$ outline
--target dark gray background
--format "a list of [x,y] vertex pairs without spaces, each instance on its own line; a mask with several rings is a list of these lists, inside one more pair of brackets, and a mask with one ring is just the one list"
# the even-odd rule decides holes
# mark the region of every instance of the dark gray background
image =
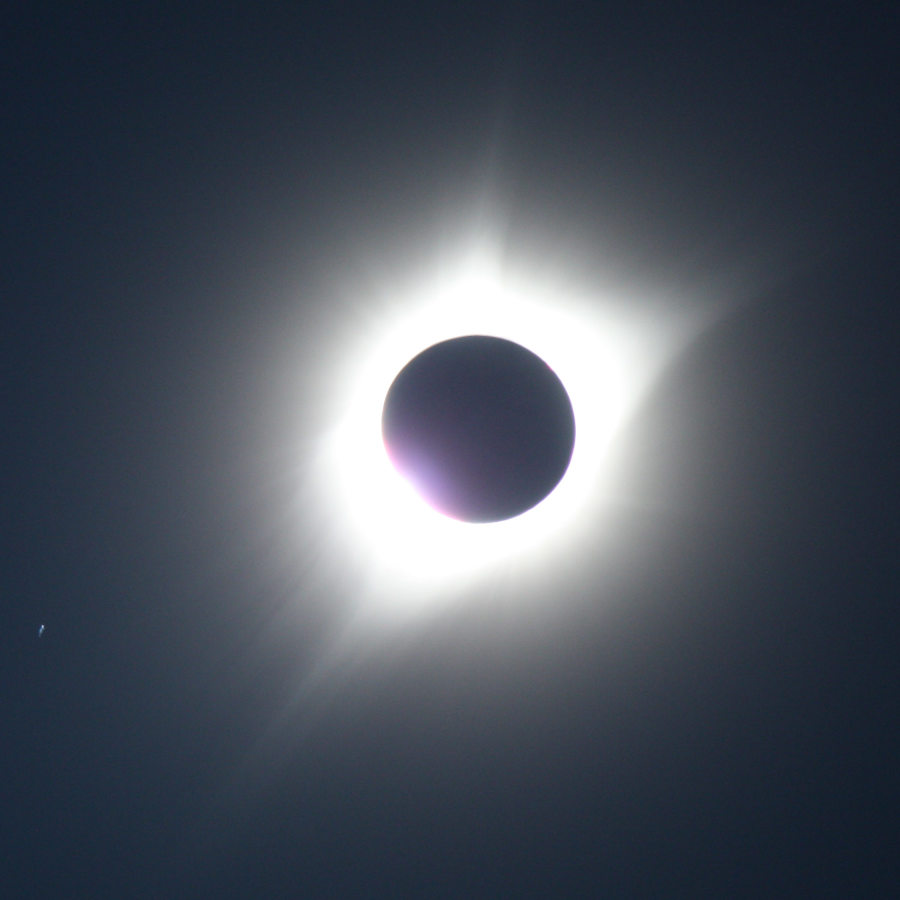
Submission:
[[[628,4],[21,4],[2,21],[2,308],[4,536],[0,662],[3,895],[19,897],[267,897],[886,896],[898,877],[896,358],[897,16],[884,4],[788,4],[776,13],[721,4]],[[387,260],[414,259],[487,216],[502,220],[509,257],[533,260],[547,240],[578,258],[689,297],[692,284],[741,283],[742,305],[681,353],[629,424],[628,442],[642,449],[631,475],[653,501],[616,521],[632,560],[612,577],[585,554],[543,574],[544,614],[479,617],[478,597],[356,650],[318,682],[307,680],[347,613],[353,560],[316,558],[323,526],[311,506],[294,566],[283,559],[284,448],[299,431],[313,445],[327,415],[333,361],[320,349],[349,326],[331,285]],[[284,357],[291,346],[305,362],[292,423],[285,423]]]

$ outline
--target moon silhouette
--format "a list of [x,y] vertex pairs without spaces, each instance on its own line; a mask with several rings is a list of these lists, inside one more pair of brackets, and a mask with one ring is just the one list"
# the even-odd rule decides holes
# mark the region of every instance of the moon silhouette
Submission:
[[575,422],[571,402],[561,381],[542,359],[517,343],[493,336],[472,335],[439,342],[417,355],[398,373],[386,396],[382,417],[382,435],[391,463],[429,505],[447,516],[466,522],[489,523],[516,517],[535,506],[551,493],[566,472],[574,448]]

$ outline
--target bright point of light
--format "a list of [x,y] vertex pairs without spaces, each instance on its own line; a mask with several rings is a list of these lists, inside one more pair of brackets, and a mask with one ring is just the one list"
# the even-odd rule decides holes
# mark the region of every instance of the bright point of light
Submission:
[[[417,605],[458,590],[471,580],[500,567],[525,569],[547,563],[563,545],[589,530],[603,532],[604,498],[610,486],[604,479],[607,450],[657,374],[692,330],[672,312],[609,296],[574,296],[565,286],[531,272],[509,272],[484,252],[447,273],[398,292],[373,291],[369,320],[340,351],[346,361],[334,421],[320,447],[317,483],[321,506],[331,514],[342,547],[335,552],[364,573],[367,594],[401,605]],[[535,353],[557,373],[571,399],[577,428],[572,460],[561,482],[545,500],[516,518],[492,523],[467,523],[448,518],[432,509],[391,466],[382,441],[381,418],[385,396],[397,373],[419,352],[440,341],[475,333],[510,339]]]

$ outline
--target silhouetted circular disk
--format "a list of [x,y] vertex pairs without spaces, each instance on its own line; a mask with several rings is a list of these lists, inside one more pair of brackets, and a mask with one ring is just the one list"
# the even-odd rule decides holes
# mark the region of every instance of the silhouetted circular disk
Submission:
[[454,518],[471,522],[493,522],[517,516],[543,500],[559,482],[568,467],[574,445],[575,425],[571,402],[559,378],[538,356],[514,342],[490,336],[467,336],[441,342],[423,351],[402,369],[387,392],[382,419],[383,440],[394,466],[436,510]]

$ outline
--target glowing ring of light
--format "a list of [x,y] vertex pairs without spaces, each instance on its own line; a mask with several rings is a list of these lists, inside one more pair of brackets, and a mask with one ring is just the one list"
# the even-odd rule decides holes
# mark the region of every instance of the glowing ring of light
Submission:
[[[321,445],[321,475],[345,550],[363,564],[381,594],[422,596],[456,589],[467,579],[514,559],[532,566],[599,513],[597,500],[607,447],[674,343],[671,334],[657,328],[656,341],[634,340],[641,327],[621,309],[628,305],[595,297],[582,301],[556,285],[502,272],[499,265],[482,259],[466,266],[452,278],[440,278],[381,303],[374,297],[378,323],[357,331],[357,346],[347,350],[348,367],[340,418]],[[489,524],[464,523],[441,515],[427,505],[391,466],[381,439],[381,416],[385,395],[396,375],[410,359],[435,342],[469,334],[484,334],[507,338],[533,351],[555,371],[568,391],[575,415],[577,435],[570,467],[556,489],[540,504],[516,518]]]

